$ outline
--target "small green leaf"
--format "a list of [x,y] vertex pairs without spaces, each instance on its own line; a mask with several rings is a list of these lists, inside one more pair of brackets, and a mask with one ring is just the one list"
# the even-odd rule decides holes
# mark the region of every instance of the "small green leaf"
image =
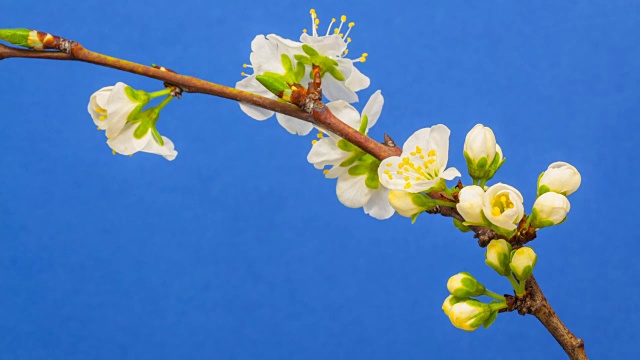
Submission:
[[453,221],[454,226],[462,232],[467,232],[471,231],[471,229],[458,220],[454,218]]
[[484,328],[487,328],[493,324],[493,323],[496,319],[498,315],[498,311],[493,311],[489,317],[487,318],[483,324]]
[[322,69],[324,70],[333,76],[336,80],[341,81],[345,81],[345,79],[344,75],[340,72],[336,66],[329,66],[325,68],[327,69]]
[[363,134],[366,134],[366,132],[368,124],[368,116],[365,114],[363,114],[361,123],[359,128],[359,132]]
[[302,49],[308,56],[313,58],[314,57],[320,56],[320,54],[314,49],[310,46],[306,44],[302,44]]
[[30,47],[28,44],[28,36],[31,30],[23,28],[18,28],[16,29],[0,29],[0,39],[1,39],[11,44],[24,47]]
[[337,143],[337,147],[342,150],[346,152],[352,152],[357,149],[357,147],[346,140],[344,139],[340,139]]
[[290,90],[289,86],[284,80],[282,75],[274,73],[264,73],[264,74],[256,76],[256,80],[262,84],[265,88],[277,96],[281,96],[285,90]]
[[296,68],[294,74],[296,82],[296,83],[300,83],[304,77],[305,73],[305,65],[303,62],[299,61],[296,64]]

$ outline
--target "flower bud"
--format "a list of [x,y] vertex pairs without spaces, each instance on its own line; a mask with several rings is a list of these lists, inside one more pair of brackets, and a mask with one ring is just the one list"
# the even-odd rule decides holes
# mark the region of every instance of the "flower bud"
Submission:
[[581,176],[577,169],[568,163],[562,162],[555,162],[550,165],[546,171],[541,174],[538,181],[538,197],[547,192],[555,192],[567,196],[576,191],[579,187],[581,183]]
[[539,228],[556,225],[563,222],[566,218],[567,215],[570,210],[570,203],[566,196],[553,192],[547,192],[537,198],[533,206],[531,223],[534,228]]
[[489,305],[474,299],[468,299],[464,301],[454,304],[449,311],[449,319],[454,326],[465,331],[474,331],[485,323],[492,315],[492,310]]
[[447,288],[451,294],[457,297],[465,298],[473,296],[480,296],[484,294],[486,289],[483,285],[479,282],[470,274],[466,272],[460,272],[449,279],[447,283]]
[[473,224],[483,224],[482,210],[485,192],[482,188],[476,185],[469,186],[466,186],[459,191],[459,201],[456,208],[465,220],[465,222]]
[[457,303],[464,301],[466,299],[457,297],[450,295],[445,299],[442,306],[442,309],[447,316],[449,316],[452,306],[456,304]]
[[513,273],[518,280],[524,281],[530,277],[537,261],[537,256],[533,249],[529,247],[521,247],[514,252],[511,258],[510,268]]
[[502,159],[502,155],[498,156],[498,147],[494,133],[489,127],[486,127],[481,124],[478,124],[467,134],[464,145],[464,156],[467,163],[469,173],[475,180],[482,179],[487,180],[491,178],[497,170],[501,164]]
[[511,245],[505,240],[500,239],[498,240],[492,240],[487,247],[485,255],[486,259],[485,261],[487,265],[488,265],[501,275],[506,277],[511,271],[509,266],[510,260],[510,256],[512,249]]
[[290,93],[290,89],[291,89],[284,76],[276,73],[265,72],[264,74],[256,76],[256,80],[272,93],[278,97],[283,98]]
[[435,202],[431,199],[424,195],[419,193],[414,193],[398,190],[391,190],[389,193],[388,198],[391,205],[399,215],[411,218],[415,215],[424,211],[432,209],[435,205]]

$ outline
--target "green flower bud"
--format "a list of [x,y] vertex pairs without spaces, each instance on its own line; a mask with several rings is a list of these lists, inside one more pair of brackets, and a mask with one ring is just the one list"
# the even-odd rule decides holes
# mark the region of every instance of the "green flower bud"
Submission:
[[529,247],[522,247],[513,252],[511,259],[510,268],[513,273],[518,280],[522,282],[528,279],[531,275],[537,261],[537,256],[533,249]]
[[449,317],[452,324],[459,329],[466,331],[473,331],[486,323],[492,316],[492,307],[475,299],[468,299],[454,304],[449,311]]
[[256,80],[261,84],[268,90],[275,95],[281,98],[284,96],[285,91],[289,91],[290,87],[287,83],[282,75],[274,73],[266,72],[264,74],[256,76]]
[[488,246],[485,254],[486,260],[485,259],[486,264],[492,268],[498,273],[503,276],[507,276],[511,271],[509,266],[510,262],[510,256],[512,249],[511,245],[505,240],[500,239],[498,240],[492,240]]
[[475,296],[480,296],[484,294],[486,290],[484,286],[479,282],[470,274],[466,272],[460,272],[449,279],[447,283],[447,287],[450,293],[455,296],[465,298]]
[[486,127],[481,124],[477,124],[466,136],[464,146],[464,155],[468,167],[468,171],[471,177],[476,180],[481,180],[485,181],[491,179],[495,173],[504,161],[500,147],[497,145],[495,136],[492,130],[488,127]]

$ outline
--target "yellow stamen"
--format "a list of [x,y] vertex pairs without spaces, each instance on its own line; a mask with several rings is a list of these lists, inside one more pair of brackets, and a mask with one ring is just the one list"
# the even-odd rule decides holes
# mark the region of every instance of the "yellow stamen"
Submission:
[[341,17],[341,21],[344,22],[346,22],[347,17],[345,16],[347,15],[342,15]]
[[318,141],[319,140],[312,140],[312,145],[315,145]]
[[116,153],[116,150],[112,150],[112,154],[115,155],[116,155],[117,151]]
[[330,170],[325,170],[327,169],[323,170],[323,174],[326,175],[329,171]]

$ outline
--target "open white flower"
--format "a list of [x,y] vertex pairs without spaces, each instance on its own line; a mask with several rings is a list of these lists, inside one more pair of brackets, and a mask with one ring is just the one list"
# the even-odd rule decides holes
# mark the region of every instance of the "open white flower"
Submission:
[[[331,169],[324,170],[326,178],[338,178],[336,187],[336,191],[339,201],[346,206],[352,208],[363,207],[366,213],[377,219],[385,219],[393,216],[394,210],[389,203],[388,196],[389,190],[381,185],[378,179],[377,167],[379,166],[379,161],[345,140],[329,132],[328,137],[322,136],[320,140],[315,141],[306,159],[319,170],[331,165]],[[380,91],[376,91],[366,104],[361,116],[353,106],[342,100],[331,102],[326,105],[334,115],[350,126],[366,134],[369,129],[376,123],[380,115],[384,101]]]
[[[304,31],[300,38],[301,42],[310,46],[321,54],[321,55],[333,60],[338,64],[335,67],[338,72],[327,72],[332,75],[323,76],[323,93],[330,101],[339,100],[343,100],[350,103],[358,101],[357,91],[367,88],[371,81],[357,69],[354,64],[358,62],[365,62],[368,55],[366,52],[356,59],[349,59],[345,57],[348,53],[347,47],[351,42],[349,35],[355,24],[354,22],[346,22],[347,19],[345,15],[341,16],[340,23],[333,27],[336,22],[335,18],[332,19],[324,35],[320,35],[317,29],[320,21],[313,9],[310,11],[312,23],[312,31],[310,36]],[[341,33],[344,29],[345,33]]]
[[122,82],[118,82],[115,86],[111,86],[100,89],[92,95],[88,106],[88,110],[98,128],[106,131],[107,139],[116,136],[124,127],[128,120],[140,111],[149,101],[150,97],[145,91],[134,89]]
[[[311,80],[311,63],[321,66],[322,86],[323,93],[330,101],[341,100],[351,103],[358,101],[357,91],[367,88],[370,82],[368,78],[358,71],[353,63],[366,61],[367,54],[363,54],[360,58],[353,60],[343,57],[348,53],[347,47],[351,39],[347,37],[354,24],[349,22],[346,35],[339,33],[346,20],[345,16],[335,34],[331,34],[331,24],[325,36],[319,36],[316,30],[318,21],[315,11],[311,10],[313,30],[311,35],[303,33],[300,38],[300,42],[286,39],[274,34],[256,36],[251,44],[252,52],[250,56],[251,64],[244,67],[253,68],[253,74],[249,75],[241,73],[247,77],[236,84],[236,89],[252,92],[270,98],[278,98],[258,81],[257,76],[269,73],[284,75],[288,78],[289,86],[298,83],[305,87]],[[308,134],[313,126],[308,123],[286,115],[276,113],[277,120],[286,130],[293,134],[304,135]],[[245,104],[240,103],[241,109],[248,115],[257,120],[264,120],[271,117],[275,112]]]
[[444,125],[439,124],[432,127],[419,130],[409,137],[403,146],[402,155],[390,157],[382,161],[378,171],[380,180],[385,187],[394,190],[403,190],[411,192],[418,192],[425,191],[437,185],[441,179],[448,180],[461,176],[460,172],[455,168],[447,168],[450,130]]
[[[274,99],[278,98],[260,83],[255,77],[266,72],[271,72],[279,74],[285,73],[285,67],[282,61],[282,55],[292,60],[294,55],[302,53],[302,44],[297,42],[282,38],[275,34],[265,35],[259,35],[255,37],[251,44],[252,50],[250,57],[251,65],[245,65],[253,69],[253,74],[236,83],[236,89],[255,93],[262,96]],[[313,129],[313,125],[307,122],[279,113],[275,113],[277,121],[289,132],[293,134],[306,135]],[[239,103],[241,108],[246,114],[259,121],[266,120],[274,115],[273,111],[242,103]]]
[[487,220],[498,227],[510,231],[515,230],[517,225],[524,215],[523,198],[520,192],[513,187],[502,183],[498,183],[490,187],[485,193],[483,207],[483,213]]
[[581,183],[581,175],[575,167],[565,162],[553,162],[548,168],[540,177],[538,183],[538,196],[550,191],[567,196],[571,194],[577,190]]

